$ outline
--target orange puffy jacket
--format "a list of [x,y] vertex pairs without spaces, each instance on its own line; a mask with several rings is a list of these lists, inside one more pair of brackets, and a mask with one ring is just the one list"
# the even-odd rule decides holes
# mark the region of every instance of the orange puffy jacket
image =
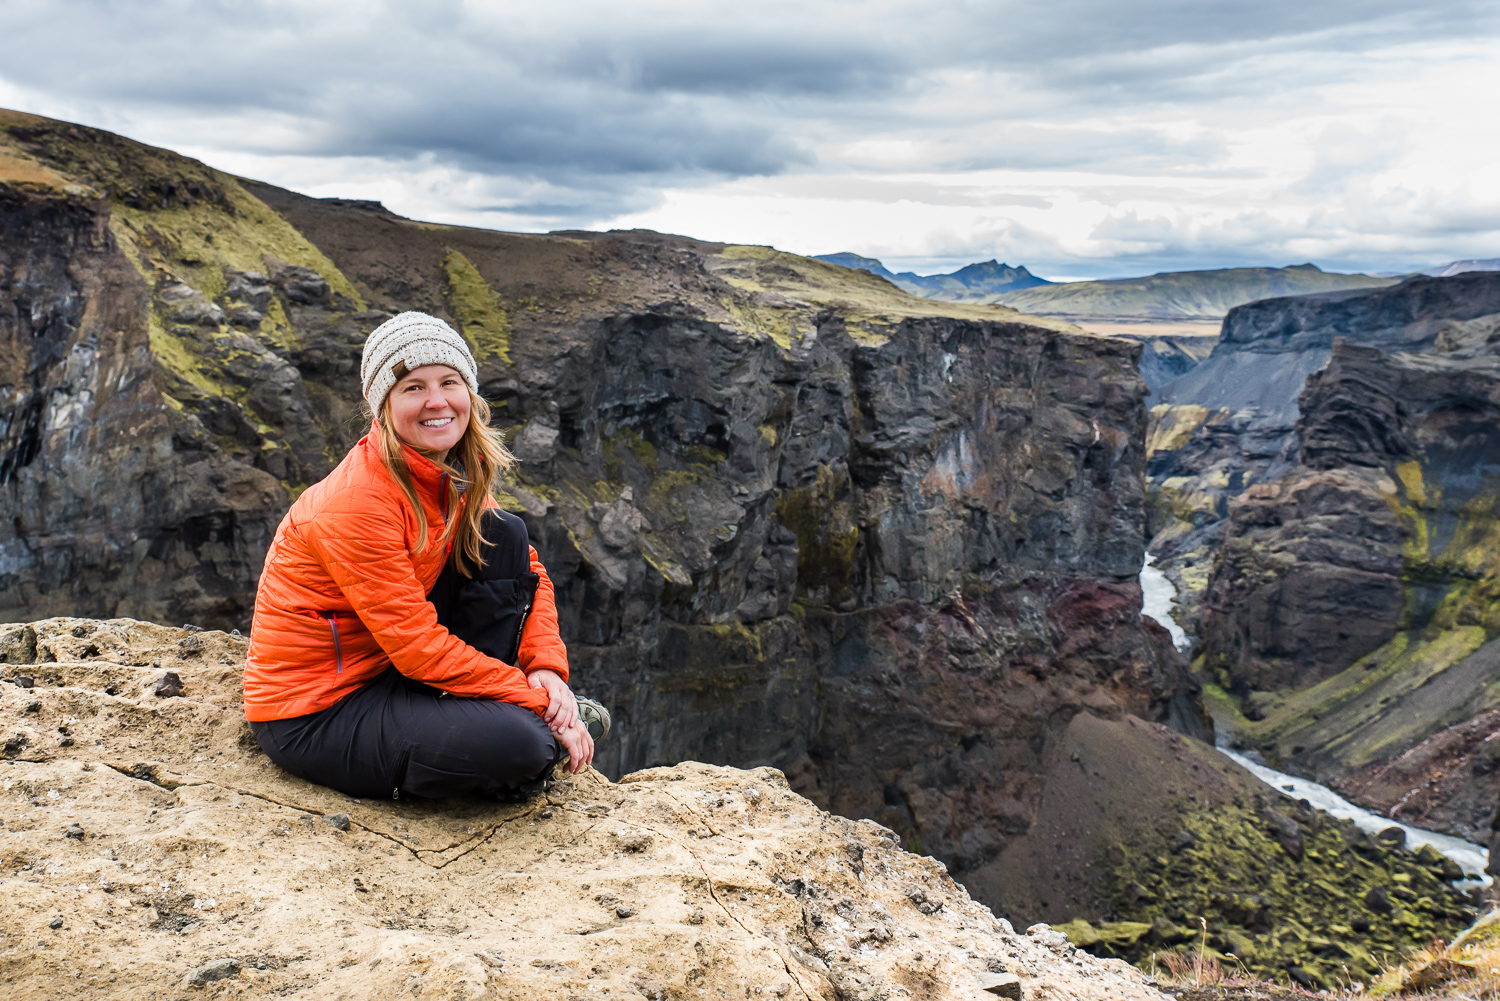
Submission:
[[394,664],[406,676],[458,695],[508,701],[544,714],[550,700],[545,690],[529,688],[526,674],[546,667],[568,678],[566,649],[559,635],[553,587],[533,547],[530,566],[541,578],[514,667],[484,654],[457,638],[437,622],[435,607],[426,598],[444,566],[449,546],[442,538],[446,517],[439,500],[447,495],[444,471],[409,447],[404,454],[429,524],[429,546],[419,553],[417,520],[406,497],[366,435],[325,479],[302,492],[279,526],[260,578],[244,678],[245,712],[251,722],[290,718],[326,709]]

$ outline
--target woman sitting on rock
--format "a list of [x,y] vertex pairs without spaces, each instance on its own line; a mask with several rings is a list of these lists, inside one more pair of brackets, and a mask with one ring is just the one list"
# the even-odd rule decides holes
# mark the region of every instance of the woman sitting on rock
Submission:
[[610,718],[600,705],[573,695],[550,582],[520,519],[496,507],[489,494],[496,477],[513,461],[490,424],[490,408],[478,394],[477,367],[464,339],[441,319],[410,311],[382,323],[365,343],[360,373],[372,427],[328,476],[302,493],[279,526],[260,578],[244,680],[246,714],[262,747],[274,762],[294,774],[353,796],[442,797],[472,792],[505,796],[545,778],[562,757],[574,773],[589,765]]

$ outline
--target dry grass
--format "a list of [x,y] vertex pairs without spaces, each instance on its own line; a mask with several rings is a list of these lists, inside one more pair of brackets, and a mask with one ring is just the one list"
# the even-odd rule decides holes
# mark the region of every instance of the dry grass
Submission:
[[1435,942],[1431,947],[1412,953],[1402,962],[1389,967],[1371,986],[1370,993],[1377,996],[1464,998],[1473,1001],[1500,998],[1500,910],[1492,910],[1451,943]]
[[1397,998],[1408,1001],[1489,1001],[1500,998],[1500,909],[1489,912],[1450,944],[1438,940],[1429,947],[1409,954],[1403,961],[1385,966],[1382,973],[1367,985],[1351,975],[1334,987],[1316,991],[1259,980],[1243,969],[1222,961],[1209,950],[1200,948],[1195,954],[1162,953],[1153,958],[1152,978],[1160,989],[1182,1001],[1276,1001],[1298,997],[1325,997],[1342,1001],[1373,1001]]

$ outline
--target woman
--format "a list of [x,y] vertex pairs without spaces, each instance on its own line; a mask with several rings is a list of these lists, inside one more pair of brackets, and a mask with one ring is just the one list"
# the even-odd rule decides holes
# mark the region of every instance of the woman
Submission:
[[608,715],[597,703],[576,699],[569,688],[566,650],[559,636],[552,586],[518,519],[495,506],[489,492],[496,476],[513,461],[489,424],[490,408],[478,395],[477,368],[465,340],[441,319],[409,311],[384,322],[366,340],[361,367],[363,393],[372,415],[371,430],[325,479],[302,492],[278,528],[260,579],[245,673],[245,709],[257,738],[272,760],[294,774],[355,796],[448,796],[471,792],[504,795],[544,778],[564,754],[574,774],[592,762],[595,738],[608,730]]

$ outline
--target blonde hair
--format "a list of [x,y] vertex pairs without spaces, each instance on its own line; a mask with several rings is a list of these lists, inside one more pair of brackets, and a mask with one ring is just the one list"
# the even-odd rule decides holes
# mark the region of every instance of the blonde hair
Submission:
[[[458,516],[448,518],[441,541],[452,541],[456,568],[467,577],[475,576],[466,566],[466,560],[472,562],[475,570],[483,567],[481,525],[484,507],[497,476],[511,467],[515,460],[504,444],[500,432],[490,426],[491,408],[483,398],[468,389],[471,407],[468,426],[460,440],[448,453],[449,462],[438,461],[433,455],[406,442],[397,435],[392,425],[389,393],[384,399],[377,414],[372,415],[379,430],[372,440],[384,464],[406,496],[414,512],[419,530],[417,550],[426,550],[429,540],[429,523],[419,499],[402,448],[403,444],[431,459],[448,474],[447,508]],[[398,382],[410,373],[403,362],[393,367]]]

